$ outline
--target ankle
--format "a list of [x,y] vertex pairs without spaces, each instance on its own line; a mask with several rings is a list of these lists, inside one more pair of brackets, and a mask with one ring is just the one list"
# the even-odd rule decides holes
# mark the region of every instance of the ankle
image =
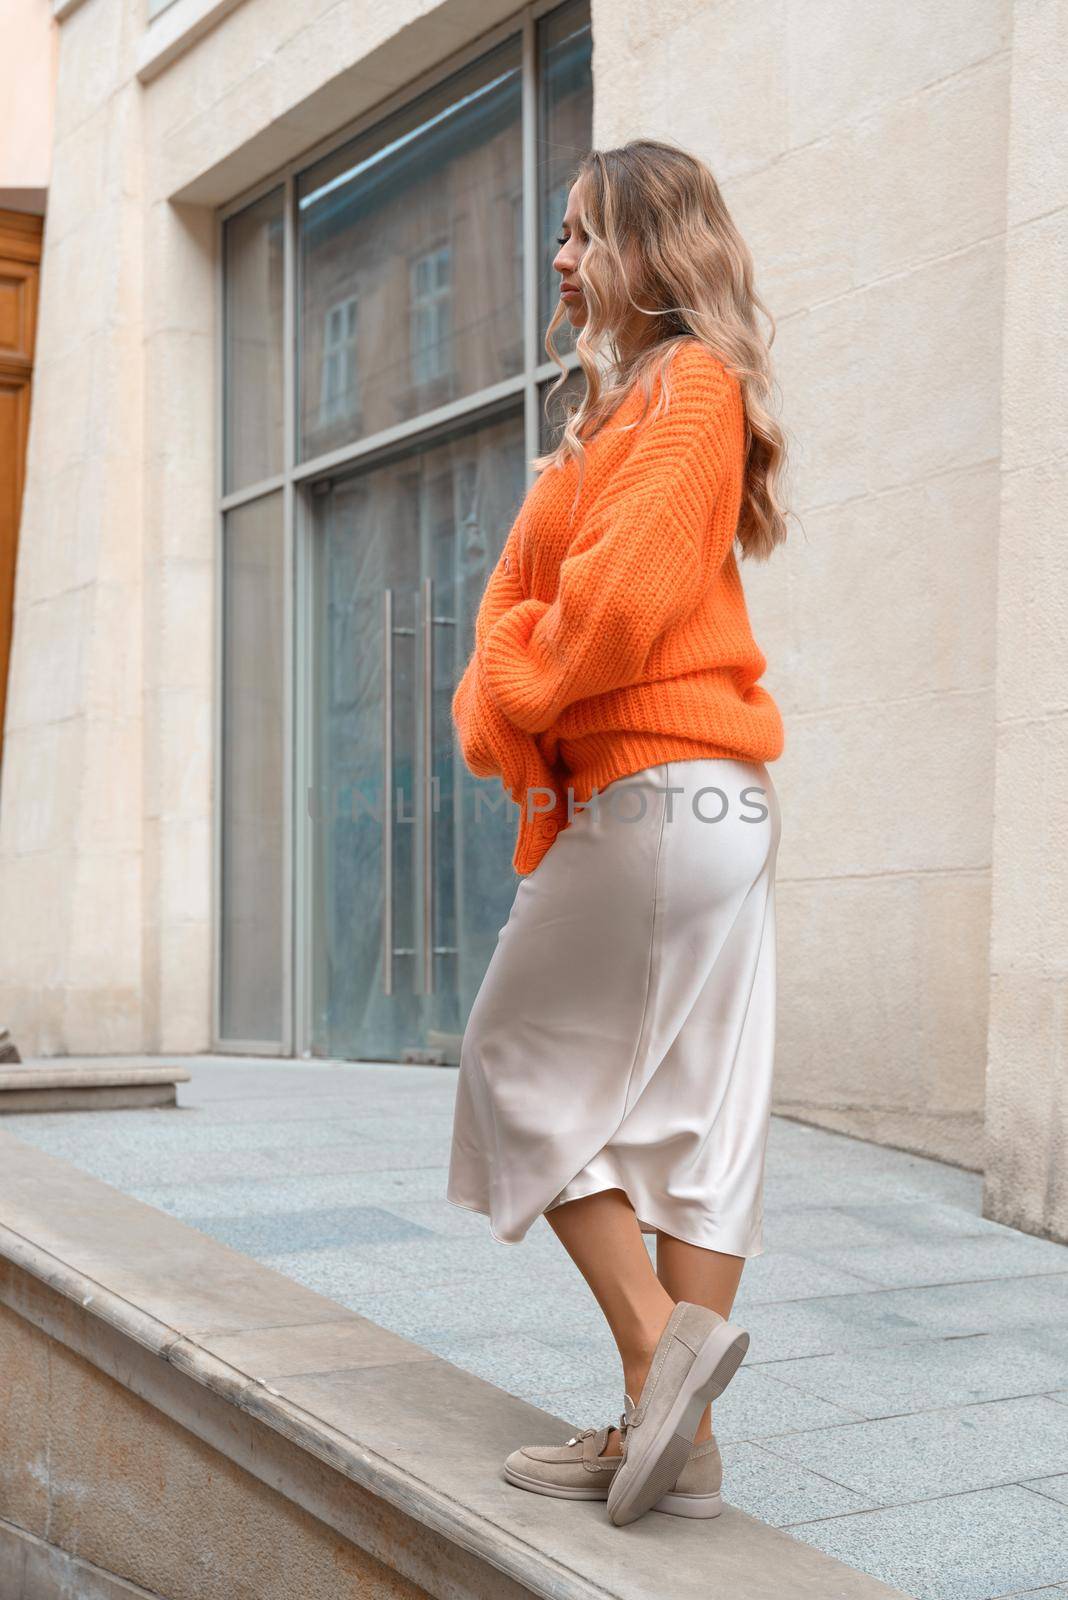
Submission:
[[638,1325],[628,1339],[619,1345],[626,1389],[637,1405],[640,1396],[640,1391],[648,1372],[659,1341],[674,1309],[673,1301],[664,1314]]

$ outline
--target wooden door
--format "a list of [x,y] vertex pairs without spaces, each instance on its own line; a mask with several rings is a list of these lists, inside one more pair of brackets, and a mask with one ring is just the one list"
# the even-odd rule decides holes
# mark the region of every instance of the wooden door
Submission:
[[43,221],[42,217],[0,208],[0,761],[2,757],[12,628],[18,530],[23,488],[29,417]]

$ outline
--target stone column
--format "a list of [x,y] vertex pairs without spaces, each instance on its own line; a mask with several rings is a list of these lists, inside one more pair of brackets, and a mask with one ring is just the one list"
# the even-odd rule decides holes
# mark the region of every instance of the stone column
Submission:
[[1014,12],[1006,245],[1000,548],[998,562],[996,764],[984,1214],[1033,1233],[1068,1239],[1068,448],[1068,364],[1065,359],[1065,284],[1068,280],[1068,153],[1063,136],[1063,85],[1068,65],[1068,0],[1017,0]]

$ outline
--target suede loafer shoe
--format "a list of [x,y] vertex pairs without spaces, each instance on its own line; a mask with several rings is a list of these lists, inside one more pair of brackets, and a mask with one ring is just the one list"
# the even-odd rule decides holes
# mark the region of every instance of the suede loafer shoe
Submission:
[[659,1340],[637,1406],[624,1412],[623,1461],[612,1477],[607,1504],[610,1520],[618,1526],[636,1520],[672,1490],[691,1452],[693,1438],[705,1408],[722,1393],[742,1361],[749,1344],[749,1335],[710,1309],[683,1301],[676,1305]]
[[[508,1482],[528,1491],[561,1498],[580,1500],[607,1500],[610,1488],[623,1459],[619,1454],[603,1455],[612,1424],[596,1429],[586,1428],[561,1445],[530,1445],[513,1451],[507,1458],[503,1469]],[[721,1512],[722,1463],[717,1443],[713,1437],[692,1448],[673,1486],[650,1509],[674,1515],[693,1518],[711,1518]]]

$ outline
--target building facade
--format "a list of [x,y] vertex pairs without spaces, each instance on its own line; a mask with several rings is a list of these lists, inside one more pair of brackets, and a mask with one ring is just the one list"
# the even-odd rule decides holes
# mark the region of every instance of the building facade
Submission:
[[791,452],[792,540],[767,566],[742,565],[750,609],[788,736],[774,775],[782,801],[778,1108],[837,1128],[986,1169],[989,1213],[1032,1230],[1068,1236],[1068,741],[1062,357],[1053,338],[1064,271],[1068,179],[1056,115],[1068,30],[1065,0],[988,0],[926,14],[879,1],[847,28],[831,0],[562,4],[400,0],[60,0],[56,113],[0,787],[0,1014],[27,1055],[223,1050],[303,1057],[455,1060],[465,1017],[513,895],[511,802],[465,773],[448,712],[480,593],[553,419],[544,415],[550,259],[569,174],[583,150],[641,134],[675,139],[709,161],[756,258],[758,288],[776,316],[774,352]]

